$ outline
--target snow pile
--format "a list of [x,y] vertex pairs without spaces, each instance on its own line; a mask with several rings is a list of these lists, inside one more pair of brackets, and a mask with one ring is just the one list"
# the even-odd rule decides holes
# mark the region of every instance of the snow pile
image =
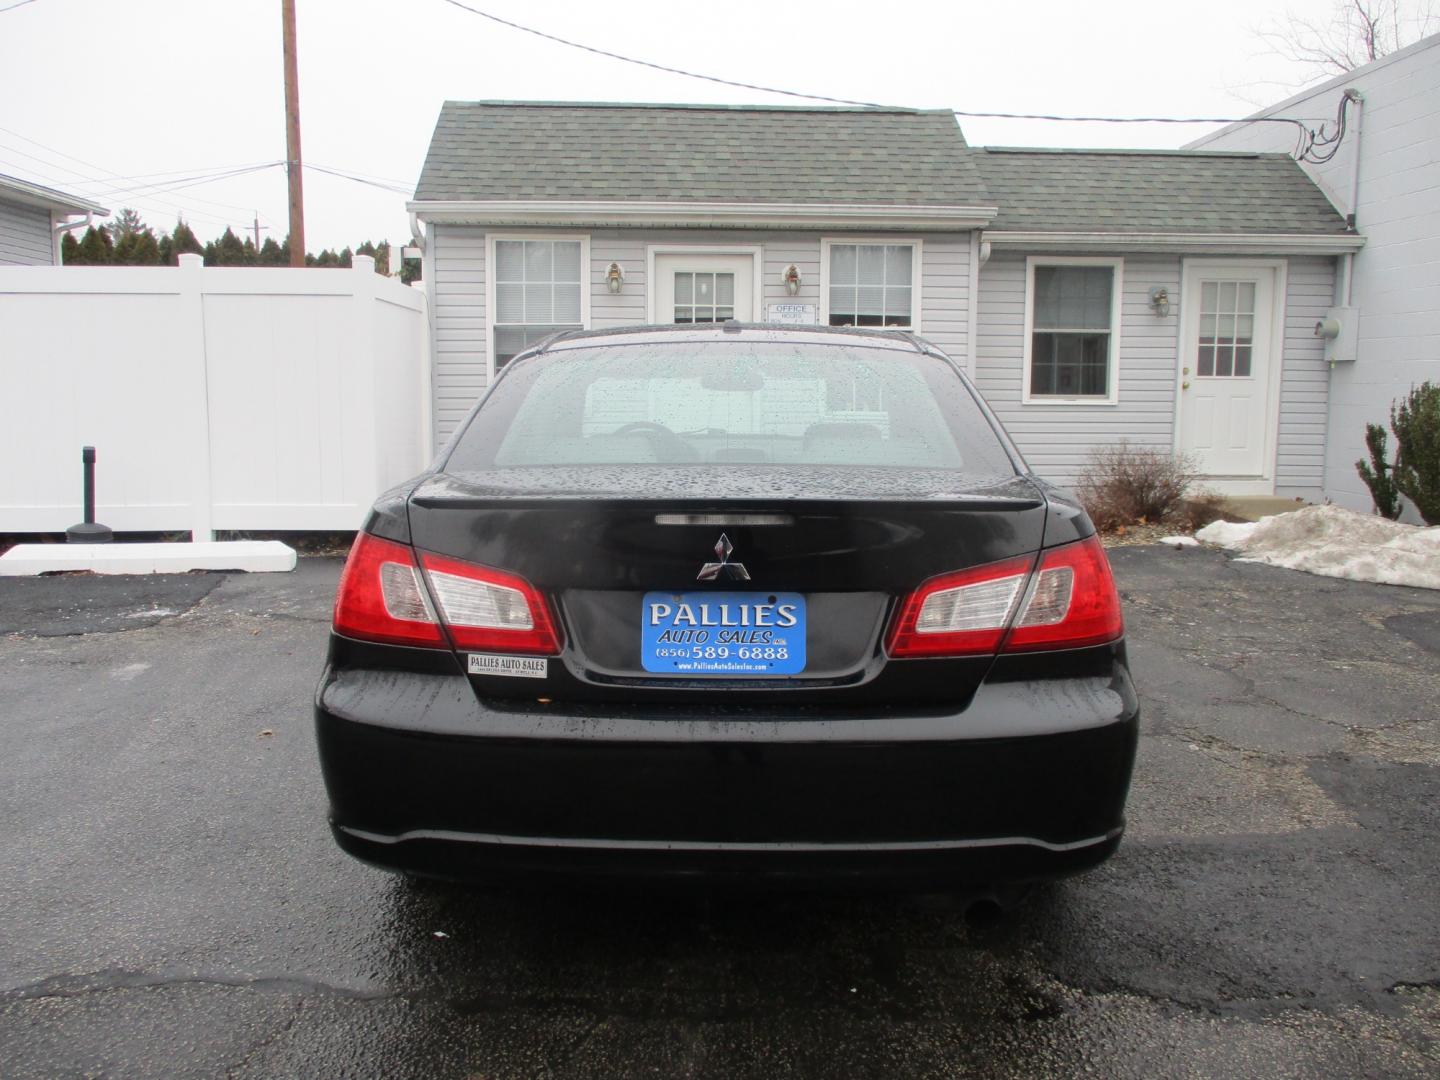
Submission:
[[1378,516],[1361,514],[1329,504],[1263,518],[1255,523],[1214,522],[1195,533],[1199,540],[1242,552],[1247,557],[1240,561],[1257,561],[1325,576],[1388,584],[1440,589],[1440,526],[1425,528],[1394,522]]
[[1194,537],[1185,535],[1162,536],[1158,543],[1175,547],[1177,549],[1185,547],[1200,546]]

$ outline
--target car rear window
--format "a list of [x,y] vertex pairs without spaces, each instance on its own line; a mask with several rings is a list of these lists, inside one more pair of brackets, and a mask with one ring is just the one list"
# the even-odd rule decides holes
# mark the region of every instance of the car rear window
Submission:
[[743,464],[931,468],[987,475],[1014,475],[1016,468],[968,388],[946,361],[919,353],[842,344],[753,342],[667,342],[562,349],[516,362],[472,417],[445,465],[450,472],[535,466]]

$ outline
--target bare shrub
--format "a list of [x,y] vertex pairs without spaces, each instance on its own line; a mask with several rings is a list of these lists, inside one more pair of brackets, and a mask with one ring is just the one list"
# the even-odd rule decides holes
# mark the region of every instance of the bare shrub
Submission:
[[1086,472],[1076,489],[1078,497],[1097,528],[1103,532],[1138,524],[1157,524],[1176,520],[1196,475],[1191,458],[1155,448],[1134,446],[1123,440],[1114,445],[1095,449],[1090,456]]

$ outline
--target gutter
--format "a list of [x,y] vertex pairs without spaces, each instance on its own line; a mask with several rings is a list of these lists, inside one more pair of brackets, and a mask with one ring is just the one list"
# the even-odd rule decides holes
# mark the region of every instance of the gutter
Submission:
[[407,203],[407,209],[418,221],[450,224],[617,227],[765,228],[959,232],[985,227],[999,212],[994,206],[970,206],[851,204],[735,203],[624,200],[590,201],[568,200],[418,200]]
[[72,231],[82,227],[92,227],[95,216],[93,212],[87,212],[84,217],[79,220],[62,222],[53,226],[54,231],[57,235]]
[[79,229],[83,227],[89,227],[93,225],[95,212],[86,212],[84,217],[74,221],[62,221],[57,224],[54,220],[54,212],[52,212],[52,264],[56,266],[63,266],[62,253],[63,248],[62,241],[65,234]]
[[1365,245],[1365,238],[1352,232],[1329,234],[1203,233],[986,230],[980,239],[997,249],[1026,249],[1048,253],[1084,251],[1207,254],[1284,254],[1340,255],[1356,251]]

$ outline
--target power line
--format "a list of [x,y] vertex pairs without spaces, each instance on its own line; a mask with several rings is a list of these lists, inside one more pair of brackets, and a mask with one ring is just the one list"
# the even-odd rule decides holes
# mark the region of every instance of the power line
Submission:
[[279,160],[245,167],[241,167],[215,173],[199,174],[175,180],[140,185],[129,188],[118,188],[112,192],[99,193],[103,196],[132,194],[149,195],[181,190],[202,184],[211,183],[274,168],[285,164]]
[[[191,220],[202,221],[221,226],[229,224],[229,219],[219,217],[212,213],[197,210],[166,200],[151,200],[145,197],[127,198],[123,202],[137,209],[144,211],[153,218],[163,219],[172,216]],[[31,166],[7,162],[13,168],[42,182],[50,183],[62,188],[70,186],[70,181],[40,171]]]
[[508,20],[456,0],[441,0],[452,6],[495,23],[556,43],[593,54],[654,70],[738,88],[810,100],[829,102],[835,104],[875,108],[890,108],[876,103],[844,99],[769,87],[697,73],[627,56],[564,38]]
[[[13,136],[41,149],[52,156],[63,158],[99,171],[104,177],[94,178],[66,166],[45,160],[15,148],[15,152],[53,168],[58,168],[90,184],[110,184],[113,179],[125,179],[103,166],[50,146],[14,130],[0,126],[0,131]],[[190,200],[233,210],[241,210],[248,214],[252,208],[191,195]],[[186,207],[172,201],[162,199],[157,201],[176,210],[187,211]],[[113,194],[123,193],[124,188],[93,193],[96,197],[107,197]],[[208,220],[215,221],[223,220],[211,215]],[[196,216],[204,219],[207,215],[192,212]]]
[[[182,217],[218,225],[229,225],[228,221],[202,212],[191,211],[176,204],[153,203],[144,199],[124,200],[157,218],[162,218],[178,213]],[[36,170],[32,167],[13,163],[6,163],[12,168],[16,168],[39,181],[65,186],[69,186],[69,181]]]
[[[143,196],[133,198],[128,197],[123,200],[160,217],[175,213],[216,224],[227,225],[229,221],[210,214],[192,210],[178,203],[163,199],[153,199]],[[33,165],[25,165],[11,161],[7,164],[43,181],[66,187],[73,186],[74,181],[35,169]],[[5,150],[39,163],[47,169],[58,169],[73,176],[83,175],[74,170],[0,142],[0,150]],[[88,198],[105,198],[108,194],[86,192]]]
[[19,2],[11,4],[0,9],[0,14],[8,12],[35,2],[35,0],[19,0]]
[[362,170],[354,169],[345,170],[333,165],[326,165],[322,167],[340,170],[338,171],[347,172],[352,176],[398,186],[408,191],[413,189],[414,184],[406,180],[369,173]]
[[412,192],[412,188],[368,178],[331,167],[321,165],[311,162],[305,162],[303,168],[346,179],[358,183],[394,193],[409,196]]
[[[744,82],[696,72],[628,56],[565,38],[503,18],[458,0],[441,0],[446,4],[495,23],[545,40],[589,53],[658,71],[727,86],[789,97],[849,106],[904,111],[919,111],[908,107],[888,105],[861,100],[847,99]],[[1031,120],[1061,122],[1198,124],[1203,123],[1226,124],[1240,122],[1246,118],[1192,117],[1117,117],[950,110],[954,115],[969,118]],[[1260,117],[1254,120],[1294,124],[1303,127],[1299,121],[1289,118]]]
[[192,167],[170,170],[162,170],[138,174],[118,175],[102,179],[75,180],[71,186],[83,186],[101,184],[110,184],[118,180],[131,181],[144,181],[193,173],[205,173],[218,172],[260,164],[260,162],[250,162],[222,166],[202,167]]

